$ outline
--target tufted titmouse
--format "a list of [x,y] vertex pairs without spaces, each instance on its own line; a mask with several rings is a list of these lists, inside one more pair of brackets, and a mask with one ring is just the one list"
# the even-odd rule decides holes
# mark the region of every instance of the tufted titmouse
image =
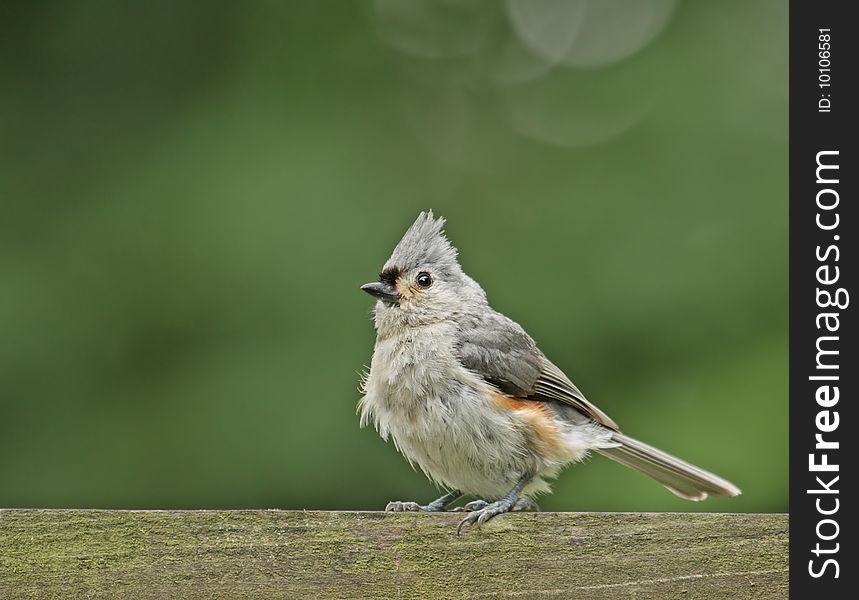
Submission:
[[431,480],[451,491],[425,506],[414,502],[390,502],[385,511],[443,511],[465,493],[495,501],[477,500],[464,505],[469,514],[458,525],[479,525],[499,514],[535,505],[530,496],[550,490],[546,479],[555,477],[566,464],[583,459],[591,449],[651,477],[682,498],[701,501],[711,494],[736,497],[741,490],[726,480],[621,433],[614,421],[589,401],[558,367],[548,360],[521,326],[490,307],[481,286],[463,272],[457,260],[457,252],[444,235],[442,218],[434,219],[432,212],[421,213],[392,252],[377,280],[360,288],[378,299],[373,312],[377,336],[370,370],[362,383],[363,396],[358,405],[361,427],[372,421],[383,440],[389,438],[412,465],[417,464]]

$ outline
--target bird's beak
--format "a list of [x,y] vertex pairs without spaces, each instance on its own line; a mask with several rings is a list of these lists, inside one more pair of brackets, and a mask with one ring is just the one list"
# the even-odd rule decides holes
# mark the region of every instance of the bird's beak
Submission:
[[387,303],[392,304],[398,303],[400,299],[399,295],[394,287],[386,283],[376,281],[365,284],[361,286],[361,289],[367,293]]

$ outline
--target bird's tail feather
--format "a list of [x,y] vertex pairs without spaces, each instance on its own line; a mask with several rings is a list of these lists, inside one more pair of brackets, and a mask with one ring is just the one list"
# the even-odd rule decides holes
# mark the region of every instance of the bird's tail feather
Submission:
[[685,499],[696,501],[703,500],[709,495],[736,496],[741,493],[740,489],[728,481],[647,444],[618,432],[614,432],[611,440],[619,445],[614,447],[597,449],[600,453],[617,462],[646,474],[663,485],[676,495]]

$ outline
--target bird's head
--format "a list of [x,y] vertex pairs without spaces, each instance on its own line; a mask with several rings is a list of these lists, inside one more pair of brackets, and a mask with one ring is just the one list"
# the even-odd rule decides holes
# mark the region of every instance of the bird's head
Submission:
[[466,309],[469,304],[485,299],[482,289],[463,272],[457,260],[457,251],[445,236],[443,228],[445,222],[443,218],[434,218],[432,211],[421,213],[404,235],[383,267],[378,279],[362,286],[362,290],[378,299],[375,309],[377,324],[382,320],[392,319],[414,325],[454,319]]

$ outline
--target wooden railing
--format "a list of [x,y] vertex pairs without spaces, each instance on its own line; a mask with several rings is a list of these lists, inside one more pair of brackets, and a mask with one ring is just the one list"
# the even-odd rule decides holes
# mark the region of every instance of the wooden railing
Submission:
[[456,534],[456,525],[462,514],[395,514],[391,513],[245,510],[235,511],[137,511],[0,509],[0,599],[21,598],[517,598],[621,599],[626,598],[787,598],[788,516],[783,514],[610,513],[522,513],[503,515],[481,527]]

